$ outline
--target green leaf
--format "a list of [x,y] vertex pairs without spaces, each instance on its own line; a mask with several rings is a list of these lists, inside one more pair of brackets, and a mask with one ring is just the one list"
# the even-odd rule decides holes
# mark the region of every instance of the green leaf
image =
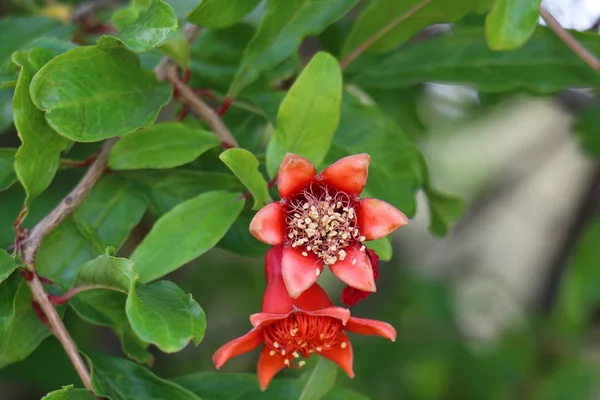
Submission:
[[79,389],[74,388],[74,385],[68,385],[59,390],[53,391],[44,396],[41,400],[94,400],[97,398],[91,394],[87,389],[77,388]]
[[237,219],[217,245],[219,248],[241,255],[248,257],[263,257],[269,248],[269,246],[257,240],[249,231],[248,227],[253,218],[256,213],[251,211],[249,207],[245,207],[245,209]]
[[183,290],[173,283],[168,281],[159,281],[146,285],[136,284],[132,286],[126,304],[126,310],[128,318],[134,331],[140,339],[153,344],[166,353],[172,353],[180,351],[192,340],[196,346],[203,340],[206,324],[206,320],[204,312],[190,294],[186,294]]
[[96,356],[90,363],[92,367],[92,389],[97,396],[107,397],[113,400],[129,400],[133,399],[156,400],[202,400],[191,392],[171,382],[161,378],[134,362],[118,358]]
[[198,129],[188,127],[180,123],[160,123],[140,130],[124,137],[115,145],[109,154],[108,161],[109,167],[114,170],[148,169],[153,168],[170,168],[189,163],[208,150],[220,145],[220,140],[212,133]]
[[391,241],[389,236],[372,241],[366,242],[366,246],[370,249],[374,251],[378,256],[380,261],[390,261],[392,257],[393,247],[392,249]]
[[119,40],[126,44],[131,50],[138,52],[148,52],[153,48],[164,44],[177,29],[178,25],[177,17],[171,6],[160,0],[150,0],[146,1],[135,1],[133,6],[128,9],[120,11],[130,17],[123,21],[116,22],[121,31],[118,36]]
[[130,257],[135,263],[141,282],[147,282],[159,278],[201,255],[213,247],[222,238],[241,212],[243,208],[244,203],[239,194],[215,191],[203,194],[179,204],[157,221],[150,232],[136,249]]
[[[13,99],[14,90],[6,90],[0,85],[0,134],[12,126],[13,122],[12,97]],[[14,82],[16,86],[16,81],[14,81]]]
[[314,369],[301,379],[302,386],[302,390],[298,400],[318,400],[322,398],[334,387],[337,376],[338,368],[336,364],[329,360],[323,357],[319,357]]
[[220,154],[219,158],[223,161],[249,190],[254,198],[254,203],[253,210],[257,210],[261,208],[271,201],[268,192],[267,183],[258,169],[259,163],[254,154],[244,149],[237,148],[227,150]]
[[345,92],[342,104],[342,112],[339,127],[334,137],[332,150],[328,156],[327,162],[333,162],[340,158],[351,154],[364,153],[370,154],[371,160],[366,188],[365,197],[369,196],[379,198],[392,204],[411,218],[416,211],[415,194],[421,188],[425,172],[422,166],[422,155],[416,146],[393,121],[372,104],[362,104],[355,96]]
[[170,59],[176,63],[185,70],[189,68],[190,62],[190,51],[188,42],[186,36],[185,32],[183,30],[179,30],[173,33],[173,34],[167,42],[158,48],[158,50],[169,56]]
[[462,215],[464,210],[464,205],[462,199],[440,192],[425,185],[425,190],[429,204],[430,220],[429,230],[436,236],[444,236],[448,233],[450,225],[458,221]]
[[[0,342],[0,368],[24,359],[28,357],[51,333],[38,318],[32,307],[32,302],[31,293],[24,280],[17,276],[15,276],[19,281],[16,297],[14,299],[14,313],[7,323]],[[2,288],[4,291],[4,285],[12,279],[2,283]],[[61,310],[58,314],[62,314]]]
[[173,379],[174,382],[196,394],[203,400],[237,400],[240,395],[250,391],[259,390],[257,378],[255,374],[231,373],[220,373],[211,371],[209,372],[197,372],[189,374]]
[[243,190],[243,187],[235,176],[231,174],[196,171],[178,168],[171,170],[139,171],[132,171],[119,174],[126,179],[143,185],[144,189],[152,207],[156,213],[160,215],[166,213],[181,202],[188,200],[208,191],[219,190],[239,192]]
[[286,153],[296,153],[306,158],[315,165],[319,165],[323,161],[329,150],[340,116],[340,108],[342,93],[342,80],[340,67],[336,59],[327,53],[320,52],[315,55],[295,82],[284,99],[280,106],[277,118],[277,130],[270,143],[267,152],[267,165],[270,176],[275,176],[280,164]]
[[420,103],[423,86],[421,84],[408,87],[389,90],[385,89],[365,88],[366,91],[384,113],[395,121],[398,126],[413,140],[422,138],[426,132],[427,129],[421,120],[419,113]]
[[317,35],[329,25],[342,17],[356,4],[357,0],[324,1],[316,0],[290,0],[286,1],[268,0],[264,16],[254,37],[246,48],[242,62],[228,91],[229,96],[235,98],[242,89],[257,79],[261,72],[271,69],[296,52],[303,38],[310,35]]
[[[383,58],[351,79],[362,86],[388,89],[404,87],[427,81],[446,83],[471,84],[486,92],[501,92],[521,88],[541,93],[552,93],[567,87],[584,87],[600,85],[600,76],[564,45],[554,33],[547,29],[539,27],[524,46],[515,51],[507,52],[496,52],[489,49],[482,29],[466,30],[449,35],[410,45],[397,52]],[[600,35],[572,32],[577,40],[592,53],[600,54]]]
[[4,249],[0,249],[0,283],[7,279],[15,270],[18,266],[13,257],[8,254]]
[[70,288],[75,279],[77,271],[81,265],[105,251],[107,246],[118,248],[123,244],[133,228],[138,224],[146,209],[146,203],[132,183],[125,180],[112,173],[101,178],[92,189],[71,217],[64,221],[44,239],[36,258],[36,268],[41,275],[54,281],[66,288]]
[[69,305],[81,318],[90,323],[110,327],[121,340],[123,352],[130,358],[140,363],[151,365],[154,363],[154,357],[148,351],[149,344],[142,341],[133,331],[127,317],[125,309],[127,297],[122,293],[114,291],[98,290],[81,292],[69,301]]
[[114,257],[110,254],[114,253],[114,248],[108,247],[105,253],[92,260],[89,261],[82,265],[78,271],[74,286],[92,286],[99,289],[104,289],[115,290],[127,294],[131,287],[138,277],[137,273],[133,270],[134,262],[124,258]]
[[582,111],[579,116],[574,128],[581,145],[581,146],[586,153],[595,157],[600,157],[600,120],[598,116],[600,112],[600,103],[597,99],[592,105]]
[[321,399],[326,400],[368,400],[370,399],[366,396],[353,390],[346,388],[339,387],[335,387]]
[[436,23],[448,23],[456,21],[472,11],[486,11],[492,0],[433,0],[428,2],[421,0],[373,0],[364,9],[357,19],[348,36],[342,54],[347,55],[360,46],[369,41],[376,39],[373,44],[368,47],[367,51],[384,53],[391,50],[403,43],[425,28]]
[[513,50],[523,46],[532,34],[538,24],[539,14],[539,9],[541,0],[496,0],[490,12],[486,18],[486,35],[488,43],[491,49],[499,51]]
[[[75,141],[88,142],[98,141],[109,137],[126,135],[154,122],[160,109],[170,100],[172,90],[169,85],[158,83],[151,72],[145,72],[141,69],[138,57],[113,38],[105,37],[95,46],[78,47],[53,59],[37,73],[31,84],[30,92],[34,104],[40,109],[46,112],[46,119],[52,128],[62,135]],[[86,82],[86,85],[78,85],[77,82]]]
[[199,6],[194,9],[188,16],[188,20],[196,25],[211,28],[223,28],[232,25],[249,13],[260,3],[260,0],[202,0]]
[[56,133],[46,122],[43,112],[35,107],[29,94],[30,85],[34,76],[52,57],[51,53],[44,49],[36,48],[26,53],[15,53],[12,61],[21,66],[21,70],[13,99],[14,121],[22,144],[15,156],[14,168],[17,176],[25,189],[27,196],[25,204],[28,210],[34,199],[40,195],[51,183],[60,165],[60,153],[67,145],[67,140]]
[[4,337],[4,333],[14,317],[15,313],[15,301],[20,288],[24,283],[23,279],[17,274],[12,274],[6,279],[0,282],[0,337]]
[[17,179],[16,175],[14,171],[14,160],[16,152],[16,149],[8,148],[0,148],[0,191],[8,189]]

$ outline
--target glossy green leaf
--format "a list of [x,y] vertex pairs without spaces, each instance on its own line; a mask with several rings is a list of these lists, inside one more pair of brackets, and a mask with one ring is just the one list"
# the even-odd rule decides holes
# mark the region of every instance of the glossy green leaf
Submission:
[[192,11],[188,16],[188,20],[196,25],[211,28],[223,28],[232,25],[249,13],[260,3],[260,0],[202,0],[199,6]]
[[92,389],[97,396],[103,396],[115,400],[129,400],[133,399],[156,400],[202,400],[191,392],[174,383],[159,377],[143,367],[131,361],[118,358],[95,356],[92,361]]
[[198,129],[191,128],[179,123],[160,123],[142,129],[119,140],[109,154],[108,161],[109,167],[114,170],[148,169],[155,168],[159,169],[176,167],[191,162],[208,150],[220,145],[220,140],[212,133]]
[[347,155],[361,153],[368,153],[372,157],[364,197],[369,196],[379,198],[392,204],[410,217],[414,215],[416,210],[415,195],[422,185],[424,174],[421,154],[415,145],[393,121],[372,104],[362,104],[355,96],[345,92],[342,104],[342,112],[339,127],[334,137],[332,150],[328,156],[328,161],[333,162]]
[[412,85],[414,86],[389,90],[385,89],[371,88],[366,88],[366,91],[384,113],[395,121],[398,126],[413,140],[422,138],[427,130],[420,116],[421,96],[423,89],[423,85]]
[[137,284],[133,285],[127,299],[126,310],[128,318],[134,331],[140,339],[155,345],[164,352],[171,353],[181,351],[191,340],[197,346],[203,339],[206,326],[206,318],[203,310],[193,298],[172,282],[166,281],[159,281],[146,285]]
[[320,52],[315,55],[288,92],[280,106],[277,118],[277,130],[270,143],[267,152],[267,165],[270,176],[275,176],[280,165],[286,153],[296,153],[306,158],[315,165],[319,165],[323,161],[329,150],[340,116],[340,107],[342,95],[342,80],[340,67],[336,59],[327,53]]
[[393,250],[389,236],[371,241],[365,243],[368,248],[374,251],[378,256],[380,261],[390,261],[392,257]]
[[430,220],[429,230],[434,234],[438,236],[443,236],[447,235],[450,226],[459,220],[464,211],[464,205],[462,199],[435,190],[426,186],[425,190],[427,197],[429,206]]
[[[46,112],[46,119],[52,128],[62,135],[76,141],[89,142],[98,141],[109,137],[126,135],[154,122],[161,107],[169,101],[172,90],[169,85],[158,83],[152,73],[142,71],[138,57],[113,38],[105,37],[97,45],[76,48],[55,58],[37,73],[31,84],[30,92],[34,103],[38,108]],[[84,86],[75,84],[82,81],[88,83]]]
[[7,279],[14,271],[18,265],[15,261],[13,257],[8,254],[4,249],[0,249],[0,283]]
[[193,198],[201,194],[209,191],[218,190],[237,192],[244,190],[243,186],[235,176],[231,174],[206,172],[178,168],[171,170],[139,171],[133,171],[121,173],[124,178],[142,185],[152,207],[157,214],[164,214],[180,203]]
[[319,357],[314,369],[301,378],[301,385],[302,389],[298,400],[318,400],[323,398],[333,387],[337,378],[338,366],[331,361],[323,357]]
[[541,0],[496,0],[490,12],[486,18],[486,35],[488,43],[491,49],[499,51],[516,49],[524,45],[534,31],[538,24],[539,14],[539,9]]
[[198,0],[166,0],[167,3],[173,8],[177,15],[180,19],[184,19],[198,4]]
[[125,309],[127,297],[122,293],[114,291],[98,290],[93,290],[80,293],[74,297],[69,302],[69,306],[83,319],[89,323],[106,326],[113,330],[121,341],[123,352],[130,358],[140,363],[151,365],[154,363],[154,357],[148,351],[149,344],[142,341],[133,331],[127,317]]
[[104,253],[96,258],[85,263],[78,270],[74,286],[91,286],[98,289],[106,289],[119,291],[126,294],[128,293],[133,283],[137,280],[138,276],[134,269],[134,263],[129,259],[111,256],[114,252],[114,248],[108,247]]
[[269,203],[270,199],[266,182],[259,170],[259,163],[254,154],[244,149],[237,148],[227,150],[220,154],[219,158],[223,161],[249,190],[254,199],[254,203],[253,210],[257,210]]
[[16,149],[8,148],[0,148],[0,191],[8,189],[17,179],[16,175],[14,171],[14,158],[15,160]]
[[171,35],[177,30],[178,24],[177,16],[171,6],[160,0],[150,0],[148,1],[138,1],[130,8],[122,12],[128,13],[129,17],[125,21],[121,21],[118,25],[121,31],[118,36],[119,40],[126,44],[130,49],[139,52],[146,52],[167,42]]
[[[489,49],[482,29],[460,31],[453,34],[410,45],[386,57],[352,78],[354,82],[366,87],[387,88],[400,88],[427,81],[446,83],[471,84],[486,92],[499,92],[522,88],[541,93],[552,93],[568,87],[584,87],[600,85],[600,76],[564,45],[554,33],[547,29],[539,27],[524,46],[513,52],[496,52]],[[572,32],[578,41],[594,53],[600,54],[600,35]]]
[[241,212],[245,203],[239,194],[215,191],[203,194],[179,204],[159,219],[155,224],[150,232],[136,249],[130,257],[135,263],[141,282],[146,282],[159,278],[201,255],[213,247],[222,238]]
[[[39,345],[39,344],[51,334],[38,318],[33,309],[31,303],[32,299],[30,290],[20,277],[15,276],[19,281],[16,297],[14,299],[14,313],[6,325],[0,341],[0,368],[24,359],[28,357]],[[2,283],[2,289],[4,289],[4,284],[12,280],[10,279]]]
[[434,0],[430,1],[414,0],[397,1],[393,0],[373,0],[366,6],[357,19],[348,36],[342,53],[347,55],[366,42],[376,39],[374,43],[368,47],[366,51],[379,52],[387,52],[400,45],[425,28],[436,23],[447,23],[454,22],[470,12],[477,11],[485,11],[491,4],[491,0]]
[[60,154],[67,144],[67,140],[55,132],[46,122],[43,112],[37,109],[32,102],[29,93],[30,85],[35,74],[52,58],[52,54],[43,49],[36,48],[26,53],[15,53],[13,61],[21,67],[18,81],[13,99],[14,121],[22,144],[15,156],[14,166],[17,177],[25,189],[27,196],[25,204],[29,210],[34,199],[40,195],[51,183],[59,167],[60,161]]
[[59,390],[53,391],[44,396],[41,400],[94,400],[97,398],[91,394],[89,390],[81,388],[74,388],[74,385],[67,386],[63,386],[63,388]]
[[254,37],[246,48],[242,62],[228,91],[229,96],[236,97],[242,89],[257,79],[260,73],[274,67],[297,51],[302,39],[310,35],[317,35],[330,24],[341,18],[356,4],[357,0],[324,1],[316,0],[290,0],[286,1],[270,0],[267,4],[264,16]]
[[138,224],[146,209],[146,202],[133,184],[121,178],[114,173],[101,178],[92,189],[71,217],[64,221],[44,239],[36,259],[36,266],[39,273],[66,288],[71,286],[81,265],[103,253],[108,245],[118,249],[123,244],[133,228]]

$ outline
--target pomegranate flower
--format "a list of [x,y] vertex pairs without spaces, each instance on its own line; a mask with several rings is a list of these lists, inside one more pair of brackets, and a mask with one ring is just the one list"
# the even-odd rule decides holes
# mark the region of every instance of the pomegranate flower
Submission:
[[251,315],[250,320],[253,326],[249,333],[226,344],[216,351],[212,359],[218,370],[231,358],[246,353],[264,343],[257,367],[257,375],[261,389],[265,390],[275,375],[283,368],[301,368],[306,362],[298,358],[307,358],[314,353],[331,360],[339,365],[350,377],[354,377],[352,347],[344,330],[366,335],[377,335],[395,341],[396,330],[388,324],[380,321],[351,317],[348,309],[334,306],[323,289],[315,283],[296,299],[290,297],[283,281],[281,263],[283,250],[282,246],[276,246],[267,251],[266,260],[267,285],[263,299],[262,312]]
[[368,154],[358,154],[342,158],[318,174],[312,164],[303,157],[293,154],[287,154],[279,168],[277,183],[281,201],[272,203],[259,210],[250,224],[250,231],[258,240],[271,245],[284,244],[282,268],[284,281],[291,297],[296,298],[305,290],[315,283],[324,265],[328,265],[333,273],[347,285],[366,292],[376,292],[372,267],[363,242],[382,238],[408,222],[406,216],[390,204],[377,199],[359,197],[366,183],[370,158]]
[[[346,305],[350,308],[360,301],[368,297],[372,292],[365,292],[349,286],[348,286],[342,290],[342,295],[341,302]],[[372,250],[367,248],[366,251],[371,263],[373,269],[374,279],[376,282],[379,276],[378,263],[378,255]]]

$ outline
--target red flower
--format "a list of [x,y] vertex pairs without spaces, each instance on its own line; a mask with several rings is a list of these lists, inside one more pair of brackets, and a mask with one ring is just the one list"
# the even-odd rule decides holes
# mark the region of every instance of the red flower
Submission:
[[317,354],[336,362],[350,377],[354,377],[352,347],[344,331],[349,331],[366,335],[377,335],[395,341],[396,330],[388,324],[380,321],[350,317],[349,309],[333,306],[325,291],[316,283],[296,299],[291,298],[286,290],[281,271],[283,246],[276,246],[267,251],[266,260],[267,285],[263,299],[262,312],[253,315],[249,318],[254,328],[249,333],[226,344],[216,351],[212,359],[218,370],[231,358],[246,353],[265,343],[258,362],[257,373],[261,389],[265,390],[274,376],[284,367],[301,368],[306,362],[296,360],[301,357],[307,358],[312,354]]
[[[368,292],[359,290],[350,286],[348,286],[342,290],[342,303],[349,307],[353,306],[360,301],[368,297],[372,292]],[[372,250],[367,248],[366,251],[368,256],[370,260],[373,271],[374,278],[375,282],[379,277],[378,262],[378,255]]]
[[358,197],[366,183],[370,158],[368,154],[357,154],[340,159],[318,175],[313,165],[303,157],[287,153],[279,169],[278,176],[278,189],[282,201],[272,203],[259,210],[250,224],[250,232],[258,239],[270,245],[284,244],[282,267],[284,281],[291,297],[296,298],[316,281],[324,265],[328,265],[333,273],[346,284],[363,291],[375,292],[374,275],[363,242],[384,237],[409,222],[404,214],[391,205],[378,199]]

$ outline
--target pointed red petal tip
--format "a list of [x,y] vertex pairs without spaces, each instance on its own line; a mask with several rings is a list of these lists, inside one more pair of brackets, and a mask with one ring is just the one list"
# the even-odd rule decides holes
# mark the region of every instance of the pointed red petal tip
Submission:
[[400,211],[390,204],[379,199],[365,198],[360,201],[356,212],[359,229],[362,235],[368,240],[375,240],[386,236],[398,228],[408,224],[408,218]]
[[270,322],[286,318],[290,315],[290,313],[280,314],[271,313],[263,312],[258,313],[250,315],[250,321],[254,328],[259,328],[263,325]]
[[249,227],[250,233],[259,240],[267,244],[272,245],[282,244],[284,242],[285,220],[285,216],[282,204],[278,202],[269,204],[258,211],[252,220]]
[[340,366],[346,373],[350,378],[354,378],[355,375],[353,371],[353,353],[352,346],[347,336],[342,332],[340,332],[338,338],[338,344],[334,347],[328,350],[321,353],[320,354],[324,357],[334,362]]
[[[290,296],[294,299],[298,298],[302,293],[314,284],[322,271],[323,265],[321,261],[312,253],[305,252],[301,249],[289,247],[285,247],[283,251],[282,268],[282,273],[284,282]],[[307,256],[302,255],[307,253]]]
[[216,368],[220,369],[230,358],[235,357],[248,352],[259,346],[264,341],[262,332],[253,328],[252,330],[245,335],[227,343],[217,350],[213,356],[213,362]]
[[266,346],[262,352],[259,359],[257,369],[257,375],[259,382],[260,387],[262,391],[266,390],[269,384],[277,373],[284,367],[284,358],[277,356],[270,356],[270,350]]
[[374,275],[370,260],[366,252],[360,250],[360,245],[354,245],[346,249],[347,255],[344,260],[338,260],[337,262],[330,266],[331,271],[342,281],[348,285],[357,289],[367,292],[375,292],[376,288],[374,279]]
[[279,168],[278,177],[278,190],[281,198],[289,198],[306,186],[316,177],[316,170],[310,161],[296,154],[288,153],[284,158]]
[[351,195],[358,196],[363,190],[367,180],[370,157],[367,153],[344,157],[325,169],[320,175],[322,181],[326,184]]
[[365,335],[374,335],[383,337],[395,342],[397,333],[395,329],[389,324],[381,321],[351,317],[346,325],[345,329],[352,332]]

